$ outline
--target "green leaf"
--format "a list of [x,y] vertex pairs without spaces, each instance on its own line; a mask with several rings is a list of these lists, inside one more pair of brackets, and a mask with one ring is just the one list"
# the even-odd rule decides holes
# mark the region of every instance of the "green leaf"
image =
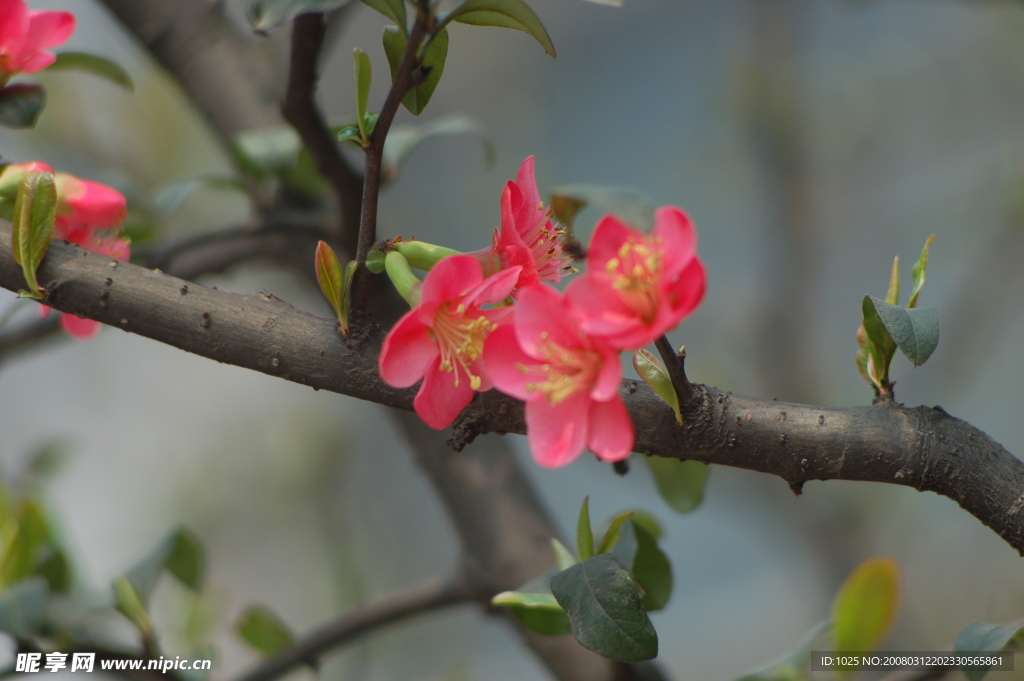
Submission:
[[297,132],[291,126],[283,125],[244,130],[235,136],[234,149],[241,165],[253,174],[259,177],[270,175],[286,175],[293,167],[302,144]]
[[[574,184],[557,187],[552,190],[552,207],[557,203],[564,206],[568,200],[584,205],[592,204],[604,212],[613,213],[625,222],[644,231],[650,231],[654,223],[654,205],[648,197],[636,191],[592,184]],[[570,223],[559,215],[559,219],[568,224]]]
[[114,580],[112,585],[115,597],[115,607],[129,619],[146,639],[150,638],[152,634],[152,622],[145,606],[144,600],[127,575],[120,575]]
[[662,362],[646,349],[639,349],[633,354],[633,365],[639,376],[654,390],[656,394],[672,408],[678,425],[683,425],[682,417],[677,392]]
[[372,72],[369,58],[365,52],[359,48],[354,48],[353,52],[354,68],[354,80],[356,88],[357,122],[363,140],[367,140],[369,134],[365,125],[365,119],[370,88],[372,80]]
[[361,133],[359,125],[349,125],[341,128],[337,134],[337,142],[352,142],[361,145]]
[[16,84],[0,89],[0,126],[16,129],[22,129],[34,127],[45,104],[46,96],[45,91],[41,85],[35,84]]
[[868,360],[866,364],[866,369],[869,376],[875,375],[880,383],[888,380],[888,370],[897,346],[882,322],[877,312],[872,296],[866,296],[862,302],[863,326],[867,341],[864,346],[868,353]]
[[832,625],[831,620],[825,620],[812,627],[793,650],[765,667],[759,670],[747,674],[736,681],[806,681],[808,677],[808,666],[811,654],[819,643],[828,633]]
[[344,275],[340,262],[332,248],[325,241],[320,241],[316,250],[316,273],[318,282],[323,293],[334,309],[340,321],[343,316],[344,304],[343,299],[345,294]]
[[70,566],[63,551],[58,548],[48,547],[36,570],[37,574],[45,579],[51,592],[64,593],[69,590],[71,583],[71,573]]
[[891,305],[897,305],[898,303],[900,283],[899,274],[899,259],[898,256],[894,258],[889,285],[886,296],[885,302]]
[[348,4],[351,0],[249,0],[246,11],[247,17],[255,32],[263,33],[300,14],[318,12],[325,12],[336,9]]
[[551,592],[550,580],[557,571],[553,570],[516,590],[501,593],[492,598],[492,604],[508,608],[528,628],[544,635],[563,635],[571,633],[568,617]]
[[34,577],[15,584],[10,588],[0,592],[0,630],[21,638],[27,638],[37,633],[44,621],[49,600],[49,591],[46,581],[40,577]]
[[[413,115],[419,115],[427,105],[443,74],[448,50],[449,42],[447,30],[443,27],[433,38],[427,47],[423,57],[423,66],[431,69],[422,83],[407,93],[403,99],[403,104]],[[395,80],[407,46],[407,38],[404,32],[392,26],[385,28],[383,35],[383,44],[391,72],[392,82]]]
[[552,538],[551,541],[557,565],[560,571],[566,569],[578,562],[569,550],[556,538]]
[[576,537],[577,547],[577,555],[581,561],[585,561],[594,555],[594,540],[589,513],[589,496],[586,496],[581,506],[578,517]]
[[551,57],[556,57],[555,49],[545,28],[534,12],[521,0],[468,0],[447,15],[441,22],[442,27],[453,20],[461,23],[482,26],[492,26],[520,30],[534,37]]
[[106,58],[91,54],[78,52],[66,52],[56,55],[56,61],[47,68],[47,70],[74,70],[83,71],[98,76],[123,87],[131,92],[134,92],[134,84],[129,74],[118,64]]
[[49,538],[49,534],[44,514],[38,504],[32,500],[26,500],[20,504],[14,516],[14,530],[6,538],[3,548],[3,554],[0,560],[0,588],[6,588],[25,579],[34,573],[40,561],[42,548]]
[[186,586],[194,591],[198,591],[202,589],[204,573],[204,564],[203,551],[199,539],[191,531],[181,528],[172,535],[173,545],[171,550],[164,563],[165,568]]
[[659,546],[655,537],[649,533],[643,525],[631,521],[629,525],[634,533],[637,548],[629,570],[643,591],[642,601],[647,613],[663,609],[667,605],[673,589],[673,576],[669,559]]
[[36,272],[47,251],[53,232],[55,222],[57,193],[53,172],[27,174],[20,184],[14,207],[12,226],[12,247],[15,261],[22,266],[22,272],[29,289],[26,296],[39,299],[44,297],[36,277]]
[[[999,652],[1005,650],[1009,645],[1021,642],[1021,634],[1024,625],[1016,624],[1002,626],[989,624],[978,621],[973,621],[962,629],[956,637],[954,648],[955,652]],[[980,681],[988,672],[991,666],[972,666],[961,668],[969,681]]]
[[271,610],[267,607],[262,605],[254,605],[247,608],[240,616],[235,626],[237,632],[243,640],[266,656],[270,656],[282,651],[292,645],[294,641],[294,635],[284,622]]
[[374,274],[379,274],[385,272],[385,262],[386,254],[382,251],[376,250],[372,250],[367,254],[366,265],[368,270]]
[[404,0],[362,0],[362,2],[395,22],[401,29],[403,33],[407,33],[407,27],[406,10],[404,4]]
[[912,276],[913,284],[907,307],[911,309],[916,308],[919,294],[922,287],[925,281],[927,265],[929,256],[929,246],[936,237],[931,234],[927,239],[918,261],[913,267],[911,272]]
[[658,650],[657,634],[644,609],[635,580],[610,554],[599,554],[552,577],[551,587],[556,600],[566,611],[574,636],[581,645],[605,657],[622,662],[638,662],[656,657]]
[[[939,324],[938,311],[933,308],[919,308],[909,309],[888,304],[878,299],[871,298],[876,316],[896,345],[915,366],[921,366],[934,351],[939,339]],[[867,319],[864,326],[867,328]]]
[[898,567],[894,559],[876,558],[864,561],[845,580],[834,600],[832,611],[835,650],[840,653],[873,651],[887,631],[894,617],[897,605]]
[[709,465],[695,461],[682,461],[678,459],[654,456],[643,456],[654,478],[658,490],[664,501],[681,514],[689,513],[699,507],[703,500],[705,487],[709,472]]
[[251,198],[248,187],[240,178],[218,175],[207,175],[183,180],[164,187],[157,192],[153,198],[153,203],[158,210],[166,215],[172,215],[180,210],[189,199],[201,190],[208,189],[227,190],[236,191],[244,194],[247,198]]
[[613,518],[602,538],[596,551],[597,554],[608,552],[618,542],[623,524],[627,521],[634,515],[634,511],[628,511],[620,514]]

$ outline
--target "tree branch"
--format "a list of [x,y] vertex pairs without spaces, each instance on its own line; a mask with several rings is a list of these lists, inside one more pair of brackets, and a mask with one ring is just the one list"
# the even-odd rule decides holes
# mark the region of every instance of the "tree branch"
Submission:
[[[935,407],[907,408],[894,404],[841,408],[808,406],[737,396],[694,383],[694,396],[685,407],[686,427],[677,427],[672,411],[645,385],[627,380],[620,389],[636,427],[636,452],[738,467],[781,476],[797,492],[806,480],[844,479],[899,484],[948,496],[1004,538],[1013,547],[1024,554],[1024,464],[981,431]],[[369,327],[348,342],[336,332],[337,321],[315,317],[269,295],[224,293],[54,241],[39,271],[39,280],[52,292],[47,304],[61,311],[91,318],[199,355],[307,385],[410,411],[415,391],[395,389],[382,382],[376,368],[383,333]],[[478,395],[456,424],[454,442],[462,446],[483,432],[525,433],[522,403],[492,390]],[[10,227],[0,227],[0,286],[13,291],[23,287],[21,271],[12,256]]]
[[367,603],[316,629],[279,654],[262,662],[249,672],[239,677],[236,681],[272,681],[284,675],[301,665],[314,662],[323,654],[380,628],[411,617],[449,606],[474,600],[479,594],[474,593],[465,582],[458,580],[447,581],[431,580],[404,591]]
[[323,13],[302,14],[293,21],[290,68],[285,97],[280,108],[284,118],[296,129],[310,153],[318,170],[330,183],[338,200],[341,221],[340,230],[335,230],[340,239],[340,244],[352,257],[356,253],[363,179],[352,169],[342,154],[334,137],[316,104],[315,95],[318,79],[318,62],[326,31],[326,24]]

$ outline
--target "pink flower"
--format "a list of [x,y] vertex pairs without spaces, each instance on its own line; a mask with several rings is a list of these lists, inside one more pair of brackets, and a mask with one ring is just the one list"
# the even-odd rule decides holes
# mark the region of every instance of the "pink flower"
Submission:
[[380,374],[384,381],[395,387],[408,388],[423,378],[423,383],[414,401],[415,410],[425,423],[436,429],[446,428],[472,400],[474,390],[488,390],[491,386],[481,361],[485,339],[513,308],[481,309],[482,305],[500,302],[509,296],[520,274],[519,267],[501,271],[484,280],[481,264],[471,255],[457,255],[443,259],[429,272],[419,292],[419,304],[397,322],[385,338],[379,361]]
[[95,229],[112,229],[118,227],[127,216],[127,206],[125,197],[117,191],[105,185],[81,179],[65,173],[55,173],[58,196],[57,214],[55,226],[55,238],[68,240],[95,251],[89,244],[100,238],[95,236]]
[[596,227],[590,244],[587,272],[567,287],[566,298],[580,316],[582,328],[588,333],[604,338],[617,349],[634,349],[646,345],[677,325],[700,304],[706,287],[706,272],[696,253],[696,232],[688,216],[676,207],[666,206],[656,210],[654,230],[649,235],[629,226],[613,215],[606,215]]
[[51,65],[56,59],[55,55],[45,50],[65,43],[75,29],[75,18],[72,13],[61,11],[34,11],[30,12],[24,0],[0,0],[0,86],[18,72],[31,73],[39,71]]
[[501,227],[495,230],[491,248],[473,254],[481,259],[487,271],[517,267],[523,268],[516,288],[520,289],[542,282],[560,282],[563,271],[570,269],[571,258],[563,252],[561,239],[565,231],[555,226],[550,219],[550,211],[544,208],[535,180],[534,157],[530,155],[521,165],[515,181],[508,182],[501,196]]
[[589,336],[579,329],[565,300],[559,293],[542,284],[520,291],[512,324],[504,324],[492,333],[485,344],[484,359],[490,376],[498,390],[526,402],[525,412],[528,438],[534,458],[542,467],[560,467],[572,462],[586,446],[604,461],[619,461],[630,455],[634,441],[633,424],[618,393],[622,372],[617,351],[600,338]]

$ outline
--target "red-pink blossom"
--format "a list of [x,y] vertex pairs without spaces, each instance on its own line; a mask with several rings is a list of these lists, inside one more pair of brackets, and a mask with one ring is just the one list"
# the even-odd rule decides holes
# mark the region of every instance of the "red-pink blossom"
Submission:
[[488,272],[514,267],[522,268],[517,288],[521,289],[541,282],[559,282],[565,270],[570,269],[571,258],[563,252],[562,241],[564,230],[552,223],[549,209],[544,208],[536,183],[534,157],[530,156],[521,164],[515,181],[508,182],[502,193],[500,201],[501,213],[501,226],[495,230],[491,248],[472,254],[480,258]]
[[423,379],[423,383],[414,401],[415,410],[425,423],[436,429],[447,427],[472,399],[474,391],[490,389],[491,384],[482,362],[484,340],[513,308],[482,309],[483,305],[501,302],[509,296],[519,276],[519,267],[503,270],[485,279],[479,261],[470,255],[456,255],[441,260],[428,274],[419,291],[419,303],[398,321],[385,338],[379,361],[380,374],[384,381],[395,387],[408,388]]
[[588,252],[586,273],[571,283],[565,297],[580,316],[582,328],[588,333],[604,338],[618,349],[634,349],[646,345],[674,327],[697,308],[703,297],[706,285],[706,271],[696,252],[696,232],[688,216],[675,206],[665,206],[656,211],[654,228],[649,235],[629,226],[613,215],[604,216],[595,229]]
[[31,73],[39,71],[51,65],[56,59],[55,55],[46,49],[63,44],[75,30],[75,16],[67,11],[30,11],[23,0],[0,0],[0,86],[18,72]]
[[544,467],[560,467],[572,462],[586,446],[604,461],[619,461],[630,455],[634,441],[634,426],[618,393],[622,372],[617,350],[601,339],[588,335],[579,328],[564,298],[543,284],[520,290],[512,323],[504,324],[492,333],[485,344],[484,359],[490,377],[499,390],[526,402],[525,413],[528,439],[535,460]]
[[110,230],[119,226],[127,216],[127,203],[125,197],[119,192],[105,185],[81,179],[66,173],[56,173],[55,178],[58,197],[54,237],[60,239],[65,239],[94,250],[89,244],[107,237],[95,234],[97,229]]

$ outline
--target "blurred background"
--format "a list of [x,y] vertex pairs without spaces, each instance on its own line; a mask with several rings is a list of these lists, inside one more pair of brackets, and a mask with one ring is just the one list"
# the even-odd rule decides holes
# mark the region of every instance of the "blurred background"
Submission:
[[[535,154],[541,195],[559,184],[586,182],[628,187],[688,211],[697,225],[710,283],[702,308],[671,336],[687,346],[690,378],[742,394],[832,405],[869,404],[872,394],[853,363],[861,297],[884,294],[893,257],[900,256],[905,284],[927,235],[936,234],[922,304],[939,308],[943,335],[933,359],[915,371],[902,355],[893,362],[898,400],[939,406],[981,428],[1013,452],[1024,452],[1021,423],[1024,267],[1024,7],[1012,2],[784,0],[627,0],[621,10],[573,0],[531,0],[560,54],[553,61],[524,33],[454,25],[445,75],[423,120],[461,112],[483,123],[498,152],[492,168],[472,136],[430,141],[417,151],[381,198],[380,236],[404,234],[466,250],[488,246],[502,188],[526,156]],[[42,493],[72,554],[80,587],[103,594],[112,579],[180,522],[195,530],[208,547],[209,592],[198,600],[166,579],[157,590],[155,611],[169,651],[183,651],[199,636],[215,644],[214,679],[229,679],[258,659],[229,631],[240,610],[254,602],[266,603],[300,633],[354,604],[452,569],[459,549],[442,509],[384,410],[372,405],[212,362],[112,328],[92,342],[65,341],[0,365],[0,467],[9,481],[21,478],[34,450],[58,440],[67,454]],[[902,566],[901,611],[886,647],[895,650],[941,650],[969,620],[1005,623],[1024,616],[1024,566],[1011,548],[949,499],[884,485],[810,482],[797,499],[781,479],[715,467],[702,508],[681,517],[660,500],[643,465],[621,478],[588,455],[558,472],[537,468],[519,437],[509,436],[550,512],[567,533],[586,494],[596,522],[630,506],[647,509],[662,519],[677,584],[669,608],[652,616],[661,638],[661,660],[677,679],[732,679],[787,652],[810,627],[827,616],[832,596],[845,575],[865,557],[893,556]],[[50,0],[32,7],[74,11],[80,26],[66,48],[103,54],[126,66],[137,84],[134,95],[85,74],[42,74],[50,99],[36,131],[0,131],[0,150],[7,160],[34,160],[120,188],[135,206],[152,206],[161,189],[192,176],[231,172],[225,151],[174,83],[98,3],[88,0]],[[547,676],[506,625],[466,606],[386,629],[326,660],[326,679],[523,681]],[[345,122],[354,110],[349,53],[355,45],[369,52],[376,74],[370,108],[382,101],[388,85],[379,14],[357,5],[327,56],[318,94],[330,121]],[[253,208],[240,194],[208,190],[158,220],[157,240],[245,223]],[[251,264],[203,281],[231,291],[269,291],[303,309],[329,317],[329,307],[308,282],[266,264]],[[286,29],[259,40],[269,53],[284,53]],[[598,214],[589,208],[578,222],[583,242]],[[228,1],[243,31],[241,0]],[[0,315],[14,296],[0,291]]]

